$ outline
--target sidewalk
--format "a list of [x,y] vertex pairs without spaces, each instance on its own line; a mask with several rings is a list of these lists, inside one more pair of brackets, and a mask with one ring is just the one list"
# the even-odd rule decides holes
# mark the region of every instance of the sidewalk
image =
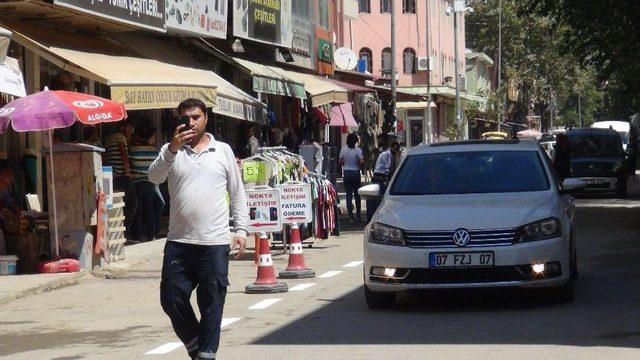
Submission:
[[8,302],[28,296],[42,293],[77,284],[82,280],[96,276],[105,277],[114,277],[122,273],[126,273],[130,268],[141,265],[154,259],[162,257],[162,253],[165,242],[165,239],[126,246],[126,257],[124,260],[105,265],[92,271],[83,271],[75,273],[45,274],[13,275],[0,276],[0,305]]

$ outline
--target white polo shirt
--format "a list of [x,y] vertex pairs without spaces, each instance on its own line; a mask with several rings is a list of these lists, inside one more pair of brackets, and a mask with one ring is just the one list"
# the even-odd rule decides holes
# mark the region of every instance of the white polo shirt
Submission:
[[[198,245],[230,245],[231,235],[229,228],[229,206],[234,220],[236,235],[245,237],[248,219],[245,191],[233,153],[229,145],[215,140],[212,134],[206,133],[210,140],[209,146],[199,154],[186,144],[175,155],[168,150],[169,144],[163,146],[158,156],[149,169],[148,177],[151,182],[159,184],[167,179],[170,198],[170,222],[167,240]],[[229,193],[229,202],[226,200]]]

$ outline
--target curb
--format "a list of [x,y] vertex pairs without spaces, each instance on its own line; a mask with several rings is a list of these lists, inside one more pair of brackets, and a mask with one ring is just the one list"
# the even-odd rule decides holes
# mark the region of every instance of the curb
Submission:
[[0,298],[0,305],[8,303],[15,300],[29,296],[43,293],[59,289],[76,285],[79,283],[80,278],[90,275],[90,273],[86,271],[82,271],[61,279],[57,279],[51,282],[16,292]]

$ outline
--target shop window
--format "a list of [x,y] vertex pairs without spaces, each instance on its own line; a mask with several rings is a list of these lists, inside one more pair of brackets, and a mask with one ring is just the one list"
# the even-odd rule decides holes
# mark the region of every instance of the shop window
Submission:
[[385,76],[390,76],[391,72],[391,61],[392,57],[391,50],[390,48],[384,48],[381,53],[381,65],[382,75]]
[[403,0],[403,13],[410,13],[415,14],[416,12],[416,1],[414,0]]
[[391,5],[392,1],[390,0],[380,0],[380,13],[387,13],[391,12]]
[[366,61],[366,66],[367,72],[372,73],[372,52],[370,49],[366,48],[362,48],[359,53],[359,58]]
[[310,14],[310,11],[309,0],[297,0],[292,2],[292,14],[297,17],[303,18],[304,19],[308,19]]
[[416,72],[416,55],[415,51],[411,48],[406,48],[403,52],[403,70],[404,74],[415,74]]
[[371,11],[370,0],[358,0],[359,8],[359,12],[362,13],[371,13]]

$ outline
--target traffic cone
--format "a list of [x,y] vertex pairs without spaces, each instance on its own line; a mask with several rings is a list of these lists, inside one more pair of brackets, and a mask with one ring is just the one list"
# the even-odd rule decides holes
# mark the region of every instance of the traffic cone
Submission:
[[260,236],[260,240],[259,261],[256,281],[252,284],[245,286],[245,293],[279,293],[288,291],[288,285],[285,283],[277,281],[274,268],[266,233],[262,233]]
[[297,224],[292,224],[290,233],[289,252],[290,254],[287,269],[279,272],[279,278],[291,279],[294,278],[311,278],[315,277],[315,271],[308,268],[307,267],[304,259],[302,245],[300,237],[300,232]]

